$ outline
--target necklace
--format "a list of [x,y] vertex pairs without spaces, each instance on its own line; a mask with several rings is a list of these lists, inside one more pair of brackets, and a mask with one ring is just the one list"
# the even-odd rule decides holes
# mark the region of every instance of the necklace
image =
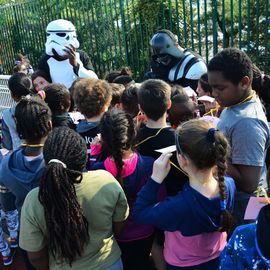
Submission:
[[252,89],[252,94],[251,94],[243,100],[240,102],[231,106],[226,107],[228,108],[232,108],[231,107],[237,106],[251,100],[252,99],[256,96],[256,92],[253,90]]
[[22,144],[21,145],[21,146],[26,147],[32,147],[33,148],[38,147],[42,147],[45,145],[43,144],[28,144],[24,143]]

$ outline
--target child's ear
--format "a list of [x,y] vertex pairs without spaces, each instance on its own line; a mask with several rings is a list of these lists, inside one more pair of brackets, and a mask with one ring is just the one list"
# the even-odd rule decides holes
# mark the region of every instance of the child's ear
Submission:
[[244,76],[241,80],[240,83],[242,87],[244,90],[249,89],[250,86],[252,82],[250,78],[248,76]]
[[172,104],[172,103],[171,99],[169,99],[167,107],[167,111],[168,110],[171,108]]
[[182,154],[177,153],[177,158],[180,166],[185,172],[186,170],[190,164],[190,162],[188,158]]

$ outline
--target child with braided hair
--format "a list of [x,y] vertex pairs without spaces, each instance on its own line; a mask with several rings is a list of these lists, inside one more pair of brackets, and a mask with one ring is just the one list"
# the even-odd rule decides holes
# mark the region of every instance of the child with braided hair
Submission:
[[[35,187],[39,185],[39,178],[40,178],[44,168],[44,164],[42,152],[44,142],[48,134],[52,130],[51,117],[51,113],[49,108],[43,100],[38,96],[28,96],[23,98],[22,96],[15,109],[14,118],[16,123],[16,127],[20,140],[22,140],[22,146],[12,152],[3,158],[0,168],[0,179],[1,191],[4,188],[10,192],[5,194],[1,193],[1,204],[4,210],[8,211],[12,209],[17,209],[20,217],[21,208],[28,192]],[[5,256],[4,264],[7,263],[12,262],[12,256]],[[11,242],[11,247],[15,247],[18,246],[17,239],[13,239],[17,241]],[[28,268],[26,269],[32,269],[28,261],[26,255],[24,258]],[[14,236],[11,235],[11,241]]]
[[235,189],[234,183],[232,179],[224,176],[226,169],[227,141],[222,133],[214,129],[209,122],[201,120],[191,120],[179,126],[176,131],[176,140],[177,156],[180,167],[188,174],[189,182],[184,185],[183,190],[173,197],[169,197],[158,204],[156,198],[161,184],[168,173],[170,168],[169,158],[173,155],[170,153],[164,153],[155,161],[151,178],[142,189],[137,198],[134,208],[133,216],[138,223],[154,225],[161,229],[165,230],[165,235],[164,256],[167,263],[167,269],[171,270],[178,269],[186,269],[199,270],[203,269],[212,270],[218,269],[219,263],[219,256],[226,244],[226,231],[230,230],[231,222],[231,216],[228,211],[232,209]]
[[74,269],[78,270],[89,269],[123,270],[122,263],[120,257],[121,253],[114,236],[119,233],[124,221],[128,215],[128,207],[125,195],[120,185],[112,175],[102,170],[83,173],[87,160],[87,147],[82,137],[74,131],[66,127],[56,127],[45,142],[43,154],[46,166],[40,182],[40,187],[31,191],[26,198],[22,210],[21,224],[20,245],[23,249],[27,250],[30,260],[36,269]]
[[143,156],[134,151],[135,131],[135,126],[131,115],[123,111],[113,108],[104,114],[100,122],[101,140],[102,148],[110,155],[103,162],[99,162],[93,165],[93,169],[104,169],[108,171],[117,178],[124,190],[129,204],[131,214],[123,231],[117,238],[118,243],[121,249],[124,268],[126,270],[145,270],[149,269],[149,256],[153,240],[153,234],[154,230],[153,226],[139,224],[134,221],[132,217],[132,209],[138,192],[151,175],[154,159],[150,157]]

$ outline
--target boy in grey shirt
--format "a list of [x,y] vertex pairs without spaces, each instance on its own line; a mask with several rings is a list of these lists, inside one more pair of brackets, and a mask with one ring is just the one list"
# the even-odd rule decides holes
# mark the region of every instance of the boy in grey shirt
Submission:
[[251,89],[252,77],[252,63],[249,57],[243,52],[235,48],[229,48],[223,50],[212,58],[208,65],[209,84],[212,86],[213,94],[220,106],[224,108],[217,128],[225,133],[230,143],[231,149],[231,154],[228,163],[227,174],[234,178],[237,188],[237,192],[235,200],[234,215],[237,225],[243,224],[243,219],[248,200],[257,189],[259,185],[265,185],[266,181],[266,174],[265,157],[266,151],[269,145],[269,137],[270,135],[268,123],[261,103],[255,92]]

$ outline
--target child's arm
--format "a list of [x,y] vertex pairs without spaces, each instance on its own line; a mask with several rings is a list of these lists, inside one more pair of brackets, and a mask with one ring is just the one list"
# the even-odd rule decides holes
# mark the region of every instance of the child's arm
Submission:
[[179,230],[181,219],[184,215],[184,203],[181,195],[177,195],[173,197],[168,197],[163,201],[158,203],[157,197],[161,184],[159,184],[150,178],[142,189],[139,193],[133,209],[133,216],[135,220],[139,223],[144,224],[148,224],[153,225],[163,230],[172,231]]
[[8,149],[8,150],[12,150],[13,146],[12,145],[12,140],[11,135],[9,129],[4,120],[3,118],[2,120],[2,147]]
[[138,223],[149,224],[153,225],[161,229],[169,231],[174,231],[178,229],[181,222],[181,218],[183,215],[183,209],[184,203],[181,195],[173,197],[168,197],[163,201],[157,204],[157,195],[159,191],[161,185],[164,179],[167,175],[170,169],[169,159],[172,155],[169,153],[165,153],[160,156],[154,163],[152,176],[146,184],[139,193],[133,210],[133,217]]

